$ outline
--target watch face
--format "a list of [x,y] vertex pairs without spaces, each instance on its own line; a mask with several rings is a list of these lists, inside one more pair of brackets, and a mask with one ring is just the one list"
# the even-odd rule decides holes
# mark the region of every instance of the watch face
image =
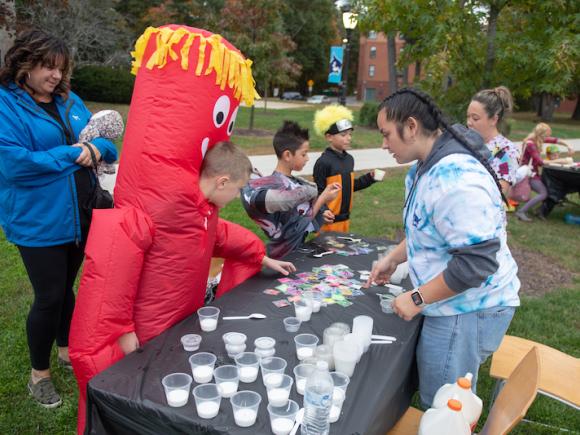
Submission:
[[423,300],[419,292],[415,291],[416,292],[411,293],[412,301],[413,299],[414,304],[418,306],[422,304],[423,302]]

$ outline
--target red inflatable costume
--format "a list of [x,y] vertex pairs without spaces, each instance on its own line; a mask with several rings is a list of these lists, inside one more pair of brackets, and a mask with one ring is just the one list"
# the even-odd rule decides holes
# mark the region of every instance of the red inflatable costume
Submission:
[[230,139],[240,100],[251,106],[257,96],[251,72],[251,61],[247,60],[230,44],[221,37],[206,31],[182,26],[171,25],[160,28],[148,28],[137,42],[133,72],[137,74],[128,120],[115,192],[115,209],[95,210],[86,249],[86,259],[71,327],[69,351],[80,389],[78,430],[81,434],[85,428],[86,385],[93,376],[124,356],[116,341],[122,334],[135,331],[141,345],[193,313],[203,304],[211,257],[225,258],[218,296],[259,271],[265,252],[263,243],[251,231],[218,218],[218,209],[206,200],[198,186],[199,171],[205,152],[217,142]]

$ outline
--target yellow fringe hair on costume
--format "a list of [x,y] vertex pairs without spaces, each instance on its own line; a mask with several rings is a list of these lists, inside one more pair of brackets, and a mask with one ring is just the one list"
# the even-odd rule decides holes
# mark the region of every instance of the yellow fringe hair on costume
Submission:
[[332,104],[316,112],[314,119],[314,129],[317,134],[323,137],[325,133],[335,122],[346,119],[353,121],[353,115],[351,111],[344,106],[336,104]]
[[[185,28],[174,29],[167,27],[160,28],[148,27],[135,43],[135,51],[130,52],[134,59],[132,65],[132,72],[135,76],[140,67],[145,63],[146,68],[151,69],[155,67],[163,68],[168,61],[168,57],[173,61],[180,60],[182,70],[189,70],[189,52],[195,38],[200,38],[198,61],[194,71],[197,76],[208,75],[215,71],[216,77],[215,83],[224,91],[226,84],[230,89],[234,89],[234,96],[239,102],[243,99],[247,106],[253,106],[254,100],[261,99],[256,90],[251,68],[252,61],[244,58],[240,53],[227,47],[223,42],[223,38],[217,33],[207,37],[200,33],[192,32]],[[151,37],[156,37],[156,50],[148,59],[144,59],[145,50]],[[209,43],[211,49],[208,64],[204,70],[206,47]],[[179,53],[176,53],[173,46],[179,43],[185,37],[187,38]]]

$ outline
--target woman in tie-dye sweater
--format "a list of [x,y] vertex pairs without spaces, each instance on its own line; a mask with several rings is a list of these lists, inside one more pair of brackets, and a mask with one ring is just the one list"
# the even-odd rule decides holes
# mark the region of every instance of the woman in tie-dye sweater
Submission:
[[517,266],[506,243],[505,219],[500,186],[495,174],[488,162],[490,155],[480,135],[459,125],[449,126],[429,96],[416,90],[407,88],[392,94],[381,104],[377,122],[383,136],[383,147],[393,154],[398,163],[408,163],[417,160],[406,177],[406,198],[403,216],[406,237],[395,250],[378,262],[371,273],[371,280],[380,283],[388,280],[398,264],[408,260],[410,275],[415,289],[397,296],[393,304],[394,312],[407,321],[420,313],[425,316],[417,351],[421,400],[425,406],[429,407],[438,388],[470,372],[474,375],[473,388],[474,392],[479,367],[499,345],[519,304]]

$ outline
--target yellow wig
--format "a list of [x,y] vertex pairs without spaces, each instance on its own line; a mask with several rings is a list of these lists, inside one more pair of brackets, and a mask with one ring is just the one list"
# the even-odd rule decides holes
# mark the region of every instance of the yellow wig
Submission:
[[336,104],[332,104],[316,112],[314,119],[314,130],[318,135],[323,136],[329,129],[332,125],[341,120],[346,119],[353,122],[353,115],[351,111],[344,106]]

